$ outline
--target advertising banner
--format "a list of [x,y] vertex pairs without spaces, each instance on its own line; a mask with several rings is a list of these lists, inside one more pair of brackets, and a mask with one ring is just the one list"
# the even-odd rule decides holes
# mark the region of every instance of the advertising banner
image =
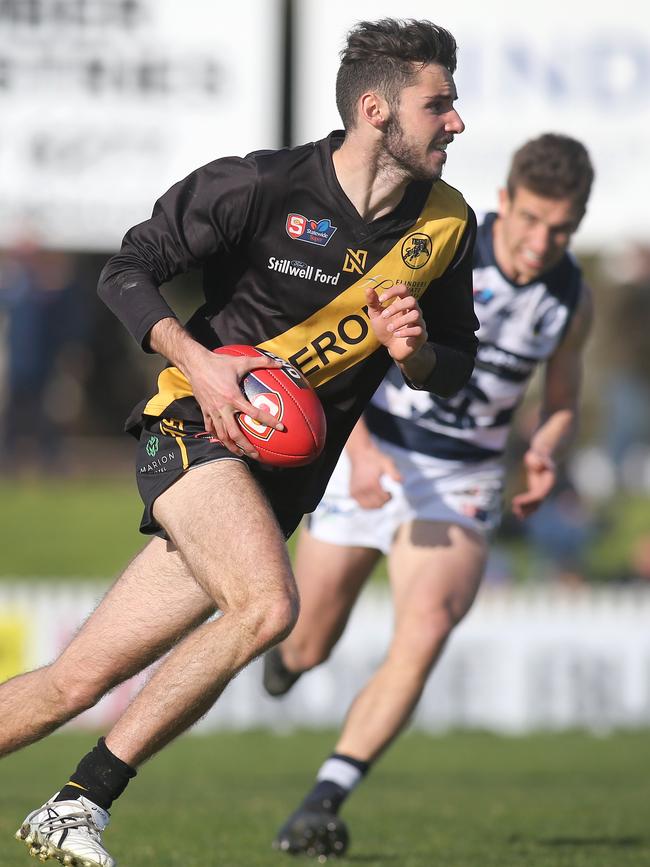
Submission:
[[318,139],[341,124],[335,105],[335,77],[347,30],[360,20],[376,20],[383,17],[428,18],[452,31],[459,45],[456,81],[459,95],[458,108],[467,128],[450,147],[444,179],[461,190],[476,211],[493,209],[513,150],[527,139],[545,132],[565,133],[581,139],[590,151],[598,173],[589,211],[576,238],[577,245],[593,251],[647,238],[646,190],[650,188],[650,16],[642,0],[620,0],[615,9],[579,0],[570,4],[554,0],[525,9],[515,0],[485,3],[478,0],[435,6],[425,0],[407,0],[397,5],[387,0],[330,0],[325,15],[317,3],[297,2],[295,103],[296,141]]
[[250,0],[242,7],[199,0],[129,0],[34,0],[0,3],[0,247],[14,243],[31,234],[49,246],[105,251],[116,249],[126,229],[149,216],[154,201],[167,188],[195,168],[221,155],[243,155],[253,149],[275,147],[279,144],[280,17],[277,0]]
[[[556,586],[519,588],[485,586],[467,619],[459,626],[425,690],[413,721],[415,729],[432,732],[454,729],[480,729],[507,734],[578,728],[599,732],[615,729],[647,727],[650,723],[650,593],[642,588],[574,590]],[[356,693],[383,661],[391,638],[393,615],[389,593],[383,588],[368,587],[363,593],[344,635],[327,663],[304,675],[285,698],[272,700],[262,689],[262,660],[257,661],[236,677],[212,710],[198,724],[195,731],[268,727],[278,730],[340,726]],[[100,599],[102,586],[45,583],[0,585],[0,681],[55,660]],[[105,729],[118,718],[149,676],[151,669],[114,688],[99,704],[69,724],[73,728]]]

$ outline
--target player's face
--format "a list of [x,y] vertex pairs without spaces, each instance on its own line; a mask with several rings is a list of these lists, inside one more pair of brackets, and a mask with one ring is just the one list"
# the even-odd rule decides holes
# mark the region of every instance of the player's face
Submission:
[[457,94],[453,78],[450,72],[440,64],[430,64],[419,71],[414,84],[404,88],[401,92],[397,113],[390,116],[387,124],[385,142],[386,153],[408,177],[418,180],[435,180],[439,178],[446,160],[446,149],[456,135],[464,131],[465,126],[454,106]]
[[582,215],[572,198],[553,199],[540,196],[523,187],[517,187],[512,199],[506,190],[500,190],[499,217],[495,225],[495,251],[498,264],[511,279],[522,285],[535,279],[558,263],[567,249],[573,234],[578,227]]

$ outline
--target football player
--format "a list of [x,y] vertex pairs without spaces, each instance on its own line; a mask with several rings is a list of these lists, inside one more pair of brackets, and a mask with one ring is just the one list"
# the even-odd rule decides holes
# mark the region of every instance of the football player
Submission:
[[553,489],[557,462],[565,451],[576,428],[583,351],[592,316],[591,293],[568,246],[585,213],[594,174],[589,156],[582,143],[564,135],[546,134],[524,144],[514,155],[505,188],[500,191],[498,211],[481,217],[474,254],[473,281],[480,342],[474,373],[465,387],[451,399],[406,388],[394,368],[389,371],[352,434],[323,499],[300,535],[295,566],[301,600],[301,614],[291,636],[265,656],[264,685],[273,696],[286,693],[302,673],[325,660],[341,635],[361,587],[382,554],[387,555],[395,612],[394,634],[386,658],[353,701],[334,751],[318,771],[316,784],[277,835],[275,846],[290,853],[341,854],[347,846],[348,832],[338,812],[348,795],[407,723],[450,634],[472,605],[485,567],[489,535],[500,520],[504,474],[504,451],[516,408],[537,365],[544,364],[542,417],[524,456],[525,489],[514,497],[511,508],[520,519],[530,515]]
[[[471,287],[471,257],[477,223],[461,194],[440,180],[449,145],[465,128],[456,108],[456,44],[452,34],[430,22],[386,20],[360,23],[349,35],[337,80],[337,101],[346,130],[300,147],[217,160],[193,172],[160,197],[149,220],[132,228],[101,274],[99,292],[144,349],[169,360],[152,393],[135,408],[126,425],[138,438],[137,481],[145,505],[141,529],[153,538],[127,568],[62,655],[50,665],[11,680],[0,688],[0,755],[34,742],[98,701],[112,687],[167,654],[134,701],[49,800],[27,816],[18,833],[32,855],[87,867],[114,867],[102,838],[111,806],[141,765],[206,713],[238,670],[288,634],[297,618],[298,596],[284,540],[318,503],[349,433],[389,367],[396,363],[409,386],[449,398],[468,381],[477,345]],[[327,440],[320,457],[307,467],[267,470],[237,422],[242,413],[278,430],[283,421],[249,403],[239,385],[243,377],[260,363],[259,357],[219,355],[211,350],[226,344],[255,345],[299,368],[318,392],[327,420]],[[161,284],[192,267],[203,271],[205,302],[183,327],[160,293]],[[213,848],[213,829],[205,840]],[[279,365],[270,355],[264,365]]]

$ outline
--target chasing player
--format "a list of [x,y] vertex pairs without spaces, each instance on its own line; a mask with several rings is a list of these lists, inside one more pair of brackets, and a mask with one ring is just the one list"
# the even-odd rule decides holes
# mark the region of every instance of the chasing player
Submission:
[[[11,680],[0,688],[0,753],[8,753],[39,739],[98,701],[106,691],[167,653],[145,686],[105,738],[84,757],[57,794],[25,819],[18,834],[33,855],[83,867],[114,867],[101,839],[113,801],[122,793],[138,767],[208,711],[236,672],[291,631],[297,617],[298,598],[284,540],[319,500],[342,448],[363,408],[393,361],[411,386],[450,397],[469,380],[476,348],[470,272],[476,220],[460,194],[439,180],[451,142],[465,127],[455,108],[456,43],[450,33],[426,21],[360,23],[349,35],[337,80],[337,100],[346,130],[295,149],[218,160],[200,168],[161,197],[149,220],[131,229],[101,275],[99,292],[145,350],[158,352],[171,363],[159,376],[156,392],[135,409],[127,426],[140,437],[136,476],[145,505],[142,530],[154,537],[128,567],[59,659],[46,667]],[[298,366],[316,388],[327,416],[328,438],[323,454],[308,468],[266,471],[236,422],[240,412],[276,429],[280,423],[245,400],[238,383],[260,360],[214,354],[211,349],[229,343],[255,344]],[[190,267],[203,270],[205,302],[183,328],[161,295],[159,286]],[[212,829],[203,831],[210,852],[214,842]]]
[[585,212],[594,174],[589,156],[582,143],[563,135],[547,134],[525,144],[514,154],[505,189],[500,192],[498,213],[487,213],[479,224],[473,270],[475,308],[480,319],[479,348],[474,374],[466,387],[450,400],[405,387],[396,369],[391,369],[353,432],[322,501],[299,538],[295,568],[301,599],[301,614],[291,636],[265,656],[264,685],[272,695],[284,695],[302,673],[325,660],[340,637],[362,585],[383,553],[387,555],[395,609],[395,632],[386,659],[354,700],[334,751],[319,770],[315,786],[280,831],[274,844],[281,850],[319,855],[342,854],[347,844],[347,829],[337,813],[349,794],[408,721],[450,633],[469,610],[478,589],[488,553],[488,535],[500,519],[504,471],[504,451],[513,416],[536,365],[545,363],[542,416],[524,457],[526,489],[514,497],[511,508],[520,519],[532,513],[553,489],[557,461],[568,445],[576,427],[583,349],[592,317],[591,293],[567,247]]

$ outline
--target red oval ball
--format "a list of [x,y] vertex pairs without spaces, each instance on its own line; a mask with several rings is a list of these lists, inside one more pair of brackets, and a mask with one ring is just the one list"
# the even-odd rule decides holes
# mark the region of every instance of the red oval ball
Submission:
[[[246,375],[240,384],[249,402],[256,406],[262,407],[283,423],[285,430],[281,431],[263,425],[247,415],[239,414],[238,422],[246,437],[258,452],[260,462],[277,467],[296,467],[308,464],[317,458],[324,446],[326,435],[326,421],[323,409],[317,394],[307,380],[297,369],[284,359],[279,359],[282,363],[282,368],[263,368],[255,369]],[[214,353],[241,356],[279,358],[253,346],[236,344],[217,348]]]

